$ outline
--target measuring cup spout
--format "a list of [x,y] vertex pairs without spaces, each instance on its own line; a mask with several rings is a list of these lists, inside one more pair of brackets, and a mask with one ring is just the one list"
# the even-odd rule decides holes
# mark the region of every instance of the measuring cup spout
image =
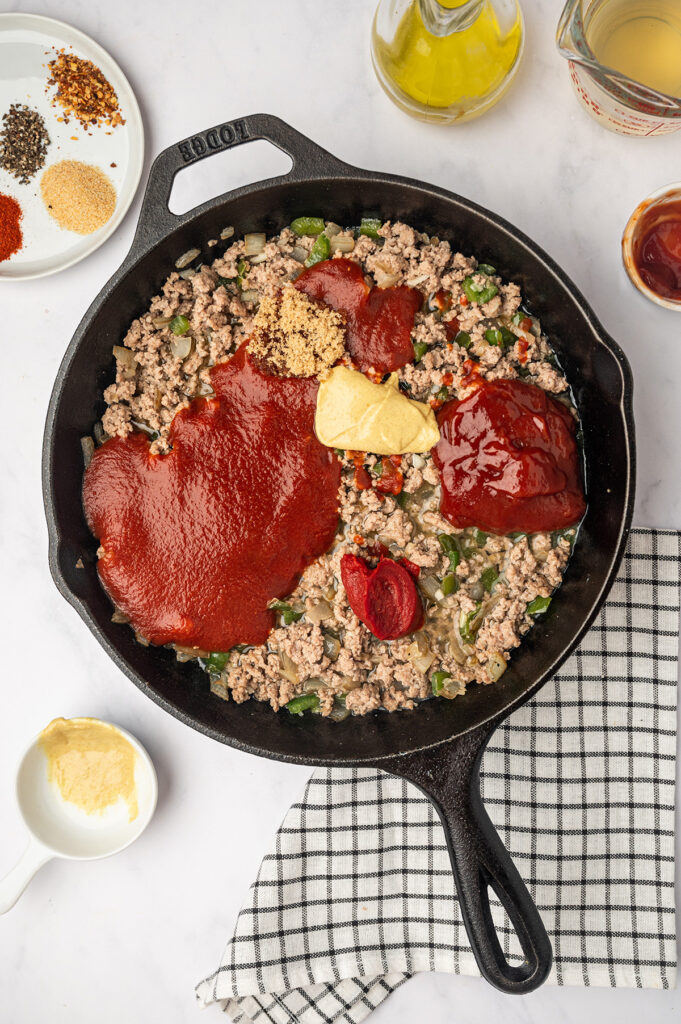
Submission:
[[49,860],[55,855],[35,838],[31,838],[28,846],[17,864],[0,882],[0,914],[4,914],[13,907],[37,871]]
[[559,19],[556,35],[556,41],[560,53],[568,60],[592,67],[598,66],[594,59],[585,37],[581,0],[568,0]]

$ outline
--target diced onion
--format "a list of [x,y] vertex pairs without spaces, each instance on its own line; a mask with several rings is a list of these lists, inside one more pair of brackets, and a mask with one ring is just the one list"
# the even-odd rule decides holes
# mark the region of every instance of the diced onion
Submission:
[[258,302],[260,298],[260,294],[258,290],[252,289],[248,289],[241,292],[241,298],[244,303],[251,303]]
[[350,716],[350,712],[342,703],[334,704],[329,714],[329,716],[332,720],[337,722],[345,719]]
[[293,260],[294,258],[297,262],[304,263],[308,256],[308,252],[303,246],[295,245],[291,253]]
[[324,601],[321,601],[311,607],[306,612],[306,616],[308,620],[315,624],[318,624],[325,619],[330,617],[332,614],[332,610],[329,604]]
[[196,276],[196,270],[192,268],[187,268],[179,272],[179,277],[184,280],[188,280],[195,276]]
[[175,265],[176,269],[180,270],[188,266],[196,257],[200,255],[200,249],[194,248],[187,251],[175,261]]
[[154,430],[148,425],[140,421],[135,420],[131,419],[131,423],[135,428],[135,429],[145,433],[150,436],[154,433]]
[[303,683],[303,692],[308,693],[315,692],[324,686],[324,683],[322,679],[317,677],[311,677]]
[[410,287],[416,287],[425,282],[429,278],[430,274],[424,274],[406,281],[406,284]]
[[342,232],[341,226],[333,222],[329,222],[326,226],[324,230],[324,235],[325,233],[330,240]]
[[426,460],[417,454],[412,454],[412,466],[416,469],[420,469],[424,468],[426,464]]
[[324,655],[328,657],[331,661],[337,660],[340,650],[340,642],[338,638],[328,633],[323,633],[323,645]]
[[342,233],[332,237],[330,244],[331,253],[339,252],[346,253],[353,251],[355,244],[354,238],[347,234]]
[[422,575],[419,579],[418,583],[420,588],[430,600],[436,600],[436,595],[440,588],[440,584],[438,579],[432,576],[426,575]]
[[95,451],[95,446],[93,438],[90,436],[85,436],[81,438],[81,445],[85,467],[87,468]]
[[235,231],[234,226],[228,226],[223,229],[220,233],[220,238],[222,241],[226,241],[234,235]]
[[280,667],[280,674],[290,682],[296,685],[299,681],[298,667],[286,653],[282,651],[279,651]]
[[268,257],[266,252],[262,252],[255,256],[251,260],[251,265],[257,265],[262,263],[266,261]]
[[93,428],[93,433],[94,439],[97,445],[103,444],[108,438],[108,436],[104,430],[101,421],[97,421]]
[[448,632],[448,638],[450,653],[459,665],[464,665],[466,661],[466,655],[462,647],[458,634],[458,629],[456,626]]
[[460,681],[452,677],[451,677],[444,680],[442,689],[440,695],[451,700],[465,692],[465,688]]
[[177,645],[174,645],[174,647],[178,660],[183,661],[191,660],[195,658],[206,658],[210,657],[210,652],[204,650],[198,647]]
[[495,652],[490,658],[487,663],[487,667],[491,680],[496,683],[506,670],[507,664],[501,653]]
[[174,358],[184,359],[190,354],[192,346],[192,337],[189,335],[183,335],[172,339],[169,344],[170,351]]
[[158,317],[152,320],[152,326],[156,329],[161,329],[169,325],[173,318],[171,317]]
[[254,256],[260,254],[265,247],[266,241],[266,235],[263,233],[249,233],[244,236],[244,252],[245,256]]
[[374,269],[374,274],[377,286],[380,288],[386,288],[394,286],[399,281],[399,274],[391,270],[383,264],[377,263]]
[[133,353],[130,349],[117,345],[113,347],[113,354],[117,362],[117,366],[125,380],[131,380],[135,378],[137,367],[137,362]]
[[126,624],[130,622],[129,617],[119,609],[115,609],[111,617],[111,622],[118,624]]

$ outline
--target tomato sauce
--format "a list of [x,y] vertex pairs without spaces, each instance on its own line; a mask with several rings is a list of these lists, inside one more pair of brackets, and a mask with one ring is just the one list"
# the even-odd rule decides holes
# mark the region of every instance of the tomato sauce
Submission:
[[276,618],[267,603],[292,593],[304,568],[332,546],[338,522],[338,493],[341,465],[334,453],[316,440],[313,425],[318,385],[315,380],[265,376],[250,362],[243,344],[230,362],[213,367],[211,374],[215,397],[194,400],[174,417],[170,432],[171,452],[153,456],[147,438],[139,433],[107,441],[94,454],[84,479],[84,505],[88,523],[104,549],[97,566],[101,580],[116,606],[126,614],[137,632],[154,644],[174,643],[214,651],[227,651],[236,644],[264,644]]
[[575,437],[576,423],[569,410],[538,387],[519,380],[480,381],[473,392],[461,400],[447,402],[437,414],[442,439],[431,452],[441,475],[442,495],[440,508],[444,517],[457,528],[475,526],[492,533],[552,531],[576,524],[584,513],[586,506],[580,477],[578,453]]
[[411,338],[415,316],[423,301],[423,296],[417,289],[406,286],[368,289],[361,266],[348,259],[334,259],[320,262],[303,271],[295,282],[295,287],[313,299],[322,302],[346,315],[347,323],[346,347],[355,365],[362,371],[373,369],[382,374],[394,371],[413,361],[414,351]]
[[681,201],[671,201],[652,208],[643,216],[638,235],[640,239],[634,247],[634,261],[641,278],[648,287],[662,297],[679,301],[681,297]]

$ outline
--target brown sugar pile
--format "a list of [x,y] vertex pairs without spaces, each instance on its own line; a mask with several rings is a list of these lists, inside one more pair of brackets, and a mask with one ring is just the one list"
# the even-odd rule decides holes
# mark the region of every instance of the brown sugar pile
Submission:
[[112,217],[116,204],[116,191],[110,180],[99,168],[77,161],[67,160],[50,166],[42,176],[40,185],[43,202],[51,216],[64,228],[82,235],[89,235],[101,227]]
[[341,313],[312,301],[303,293],[289,286],[273,297],[264,297],[254,318],[252,339],[249,346],[250,353],[282,375],[302,377],[321,375],[330,369],[344,354],[345,320]]
[[65,115],[63,119],[68,124],[70,116],[74,116],[83,127],[102,124],[113,127],[124,124],[116,92],[100,70],[93,62],[76,56],[61,49],[48,65],[50,76],[47,83],[47,87],[56,86],[57,91],[52,103],[58,103],[63,107]]

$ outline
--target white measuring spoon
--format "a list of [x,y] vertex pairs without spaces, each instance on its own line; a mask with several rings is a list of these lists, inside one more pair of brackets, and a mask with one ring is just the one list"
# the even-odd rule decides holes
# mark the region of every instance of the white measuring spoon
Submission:
[[88,815],[63,800],[58,791],[48,780],[46,759],[37,737],[29,746],[19,766],[16,783],[16,796],[19,809],[30,834],[29,844],[18,863],[0,882],[0,915],[12,908],[38,869],[49,860],[56,857],[74,860],[87,860],[103,858],[119,852],[131,844],[145,829],[152,817],[156,806],[158,789],[156,772],[148,753],[136,739],[122,728],[115,726],[136,751],[135,779],[137,791],[138,813],[134,821],[128,821],[127,805],[116,806],[99,815]]

